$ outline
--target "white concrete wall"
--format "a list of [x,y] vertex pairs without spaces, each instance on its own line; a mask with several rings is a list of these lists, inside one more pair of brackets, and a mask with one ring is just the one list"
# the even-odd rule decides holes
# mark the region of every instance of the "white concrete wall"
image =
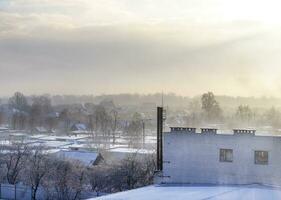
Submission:
[[[281,139],[280,137],[243,135],[232,135],[189,133],[174,132],[170,133],[164,133],[163,154],[163,175],[162,182],[169,183],[200,183],[223,184],[244,184],[257,183],[281,185]],[[254,150],[262,150],[269,151],[269,156],[268,165],[259,165],[255,164]],[[233,149],[233,162],[219,162],[219,150],[222,148],[229,149]]]

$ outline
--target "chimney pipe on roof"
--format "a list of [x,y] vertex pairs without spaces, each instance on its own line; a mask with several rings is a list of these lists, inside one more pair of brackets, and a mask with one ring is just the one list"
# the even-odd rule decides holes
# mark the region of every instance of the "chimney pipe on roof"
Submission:
[[216,134],[217,133],[217,129],[213,128],[201,128],[201,133],[211,133]]
[[234,135],[241,134],[241,135],[244,134],[255,135],[256,130],[252,129],[233,129],[233,131]]
[[191,133],[195,133],[196,132],[196,128],[186,127],[170,127],[172,133],[173,132],[178,132]]
[[157,107],[157,169],[158,171],[162,171],[163,169],[163,149],[162,151],[163,145],[163,137],[162,139],[163,131],[163,107]]

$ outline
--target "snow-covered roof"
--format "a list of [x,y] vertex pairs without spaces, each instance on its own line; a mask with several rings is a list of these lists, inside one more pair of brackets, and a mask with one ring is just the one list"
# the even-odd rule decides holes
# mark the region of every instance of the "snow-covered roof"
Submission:
[[13,108],[12,111],[13,114],[19,114],[27,116],[29,115],[27,112],[19,110],[20,109]]
[[47,147],[52,148],[62,148],[62,147],[66,148],[67,145],[71,145],[74,143],[63,141],[43,141],[43,142],[42,144]]
[[227,186],[201,185],[191,186],[170,186],[172,185],[164,186],[160,186],[155,185],[117,193],[104,196],[98,198],[90,199],[88,200],[153,200],[189,200],[187,199],[194,200],[252,200],[266,200],[264,199],[273,200],[277,200],[281,199],[281,189],[273,187],[259,185]]
[[59,140],[68,140],[69,141],[70,140],[75,141],[84,139],[88,139],[90,137],[86,135],[80,135],[74,136],[76,135],[72,135],[70,136],[57,136],[56,139]]
[[25,133],[15,132],[16,133],[11,133],[8,135],[15,137],[25,137],[29,136]]
[[0,131],[8,131],[10,129],[6,126],[0,126]]
[[41,126],[37,126],[39,127],[35,127],[34,130],[35,131],[39,132],[40,133],[47,133],[48,132],[46,128]]
[[112,152],[127,153],[131,153],[146,154],[152,154],[156,152],[154,150],[144,149],[128,148],[119,147],[117,148],[113,148],[108,151]]
[[57,112],[50,112],[52,113],[48,113],[47,116],[47,117],[54,118],[58,118],[59,117],[59,113]]
[[34,140],[43,138],[48,136],[49,135],[41,134],[37,134],[35,135],[29,136],[30,139],[34,139]]
[[70,135],[72,136],[62,135],[60,136],[52,135],[38,134],[40,135],[34,135],[29,137],[32,139],[44,140],[53,141],[57,140],[60,141],[76,141],[80,140],[79,141],[84,139],[88,139],[90,137],[86,135],[76,135],[78,136]]
[[35,134],[34,136],[31,136],[31,138],[45,141],[55,141],[57,136],[53,135],[44,135],[46,136],[40,135],[36,138]]
[[87,130],[87,126],[85,124],[81,123],[77,123],[73,125],[71,129],[74,131],[76,130],[79,131],[86,131]]
[[55,154],[61,158],[66,159],[77,160],[81,162],[86,165],[89,165],[94,163],[94,162],[97,158],[99,154],[97,152],[81,151],[74,151],[62,150],[58,152]]

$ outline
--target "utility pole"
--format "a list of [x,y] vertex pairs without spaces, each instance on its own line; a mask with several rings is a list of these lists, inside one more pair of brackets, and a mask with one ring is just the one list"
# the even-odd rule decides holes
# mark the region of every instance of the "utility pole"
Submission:
[[161,104],[161,107],[164,108],[164,94],[162,90]]
[[145,144],[145,122],[143,119],[142,121],[143,134],[142,139],[142,147],[144,150]]

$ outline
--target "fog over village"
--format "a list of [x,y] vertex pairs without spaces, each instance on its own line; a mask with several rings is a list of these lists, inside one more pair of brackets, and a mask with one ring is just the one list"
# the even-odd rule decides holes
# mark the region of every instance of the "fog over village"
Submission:
[[222,0],[199,1],[195,0],[117,0],[0,0],[0,199],[15,200],[78,200],[82,199],[111,200],[186,200],[221,199],[270,200],[281,199],[281,90],[280,45],[281,39],[280,2],[273,0],[226,1]]

